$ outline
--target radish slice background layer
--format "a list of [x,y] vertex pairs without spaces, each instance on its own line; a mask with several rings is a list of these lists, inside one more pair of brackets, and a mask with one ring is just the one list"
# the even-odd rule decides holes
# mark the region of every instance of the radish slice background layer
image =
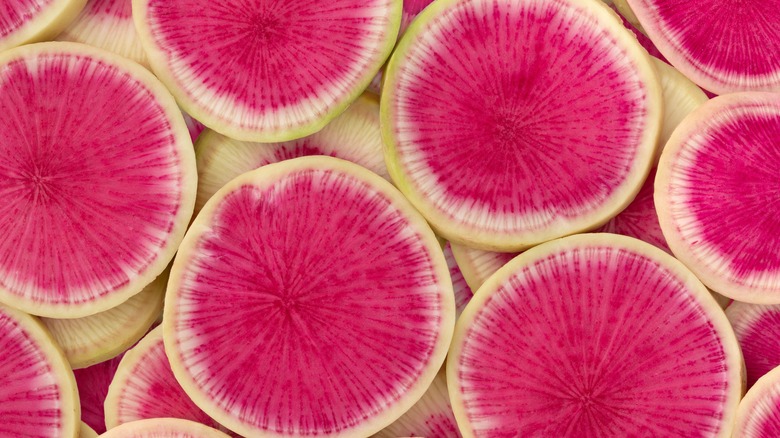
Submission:
[[441,0],[426,8],[413,22],[388,63],[381,102],[383,134],[389,171],[397,186],[423,214],[440,236],[453,242],[487,250],[514,251],[554,238],[597,227],[626,207],[638,191],[649,170],[660,128],[662,99],[658,79],[646,53],[608,7],[597,1],[563,0]]
[[50,336],[37,320],[27,314],[0,304],[0,349],[3,353],[0,358],[0,437],[15,437],[39,436],[48,437],[76,437],[80,428],[78,395],[73,374],[63,354],[56,346]]
[[447,241],[443,248],[444,255],[449,269],[454,292],[457,315],[459,316],[472,297],[473,293],[461,270],[453,253],[451,244]]
[[81,421],[80,431],[78,437],[79,438],[97,438],[99,434],[95,431],[85,423]]
[[229,436],[219,431],[196,422],[181,419],[167,418],[155,418],[127,423],[110,430],[101,436],[101,438],[215,438],[229,438]]
[[83,369],[73,370],[78,388],[81,410],[81,420],[97,432],[102,433],[106,431],[104,411],[104,403],[110,386],[123,355],[122,353],[119,356]]
[[[162,272],[174,254],[192,214],[196,189],[195,157],[187,129],[173,98],[158,80],[138,64],[104,51],[76,43],[52,42],[20,47],[0,54],[0,115],[0,128],[6,139],[0,143],[0,155],[6,157],[0,167],[0,230],[0,300],[30,313],[53,318],[80,318],[113,308],[139,292]],[[20,117],[27,114],[41,114],[37,117]]]
[[725,315],[704,287],[682,264],[657,248],[635,239],[611,234],[584,234],[556,240],[528,250],[504,266],[481,287],[458,321],[447,364],[447,381],[455,414],[463,436],[569,436],[592,437],[617,436],[729,436],[742,390],[742,361],[737,341]]
[[268,165],[232,180],[209,201],[190,227],[173,266],[164,309],[163,330],[166,352],[177,380],[198,406],[226,427],[245,436],[362,436],[377,432],[399,417],[423,395],[444,360],[455,320],[454,296],[441,246],[425,221],[391,184],[368,170],[344,160],[327,157],[305,157]]
[[762,305],[737,302],[733,302],[726,310],[726,314],[734,330],[741,347],[746,366],[747,385],[749,389],[762,376],[774,368],[780,365],[780,305]]
[[389,55],[395,43],[401,19],[401,0],[289,0],[282,2],[258,2],[247,0],[227,0],[216,3],[209,0],[133,0],[133,12],[137,28],[153,70],[170,89],[187,112],[213,130],[238,140],[266,142],[285,141],[309,135],[321,129],[364,91]]
[[780,3],[776,0],[709,0],[705,2],[697,2],[673,0],[627,0],[628,4],[647,34],[672,65],[700,86],[718,94],[740,91],[780,91],[780,57],[774,55],[780,51]]
[[85,5],[87,0],[4,0],[0,9],[0,52],[20,45],[38,41],[42,41],[54,37],[68,25],[79,13]]
[[689,115],[674,132],[662,155],[656,180],[655,201],[663,233],[674,254],[694,272],[708,287],[721,294],[740,301],[767,304],[780,303],[780,199],[776,183],[780,180],[780,113],[780,93],[737,93],[714,98]]
[[771,438],[780,436],[780,368],[775,368],[758,380],[753,387],[749,390],[740,404],[733,438]]

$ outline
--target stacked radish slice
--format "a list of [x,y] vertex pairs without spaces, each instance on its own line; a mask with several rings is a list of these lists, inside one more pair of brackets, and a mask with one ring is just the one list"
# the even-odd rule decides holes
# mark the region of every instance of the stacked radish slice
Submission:
[[774,437],[780,435],[780,80],[780,0],[434,0],[9,0],[0,5],[0,293],[0,437],[218,438],[231,437]]

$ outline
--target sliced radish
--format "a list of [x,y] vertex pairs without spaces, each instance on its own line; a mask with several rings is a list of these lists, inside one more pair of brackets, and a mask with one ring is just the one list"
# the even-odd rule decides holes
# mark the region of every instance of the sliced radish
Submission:
[[80,430],[79,434],[79,438],[97,438],[99,434],[95,431],[85,423],[81,422]]
[[389,171],[397,185],[444,239],[486,250],[513,251],[561,236],[596,227],[624,208],[638,191],[649,170],[660,127],[662,99],[658,80],[645,52],[605,5],[595,1],[563,0],[441,0],[427,8],[413,21],[388,64],[381,102],[383,129]]
[[219,431],[199,423],[181,419],[167,418],[159,418],[136,421],[131,423],[127,423],[112,429],[100,436],[102,438],[229,438],[229,436]]
[[138,341],[149,329],[162,312],[162,306],[168,275],[164,273],[140,292],[116,307],[90,316],[73,319],[58,319],[42,318],[41,320],[50,332],[57,343],[63,350],[72,368],[84,368],[112,358],[123,352]]
[[104,51],[75,43],[58,42],[24,46],[0,54],[0,115],[0,128],[6,141],[0,142],[0,154],[5,157],[0,170],[0,230],[0,300],[30,313],[53,318],[79,318],[111,309],[138,293],[164,270],[177,248],[192,213],[196,189],[195,158],[184,121],[170,94],[149,72],[137,64]]
[[395,43],[401,19],[401,0],[288,0],[284,2],[261,2],[246,0],[228,0],[217,3],[205,0],[134,0],[133,12],[137,28],[153,70],[170,89],[185,110],[208,127],[229,137],[246,141],[271,142],[287,141],[309,135],[321,129],[362,93],[388,57]]
[[553,241],[529,250],[508,263],[485,283],[459,319],[447,362],[447,380],[455,415],[463,436],[570,436],[593,437],[618,436],[729,436],[742,390],[742,362],[737,341],[726,317],[704,287],[683,265],[656,247],[632,238],[609,234],[583,234]]
[[0,52],[17,46],[33,42],[46,40],[54,37],[68,25],[79,13],[84,6],[87,0],[4,0],[0,6]]
[[215,428],[219,427],[218,423],[209,417],[193,403],[175,379],[164,350],[162,327],[157,327],[148,334],[133,348],[125,354],[110,385],[104,406],[106,428],[110,429],[129,422],[152,418],[179,418],[195,421]]
[[780,305],[761,305],[738,302],[733,302],[726,310],[726,314],[734,330],[741,347],[746,366],[748,388],[752,387],[758,379],[780,364]]
[[710,288],[721,294],[740,301],[767,304],[780,303],[780,199],[777,188],[780,174],[780,94],[755,92],[719,96],[709,101],[690,114],[674,132],[662,155],[656,180],[655,201],[663,233],[674,254],[694,272]]
[[263,144],[235,140],[212,131],[205,132],[196,145],[197,166],[199,175],[196,211],[200,210],[207,200],[218,190],[235,177],[245,172],[273,163],[298,157],[314,155],[327,155],[355,162],[384,177],[389,179],[384,161],[379,123],[379,101],[374,97],[367,94],[356,100],[342,115],[331,122],[321,131],[305,138],[281,143]]
[[50,336],[37,320],[26,314],[6,306],[0,305],[0,397],[0,437],[77,437],[80,429],[78,395],[73,374],[63,354],[54,343]]
[[772,438],[780,436],[780,368],[775,368],[758,380],[755,384],[747,393],[739,406],[733,438]]
[[246,436],[365,436],[383,429],[411,407],[431,384],[446,355],[455,318],[453,292],[441,246],[425,221],[391,184],[370,171],[344,160],[319,156],[287,160],[238,176],[211,198],[190,227],[173,266],[164,310],[163,331],[166,352],[178,382],[199,407],[229,429]]
[[520,253],[504,253],[480,250],[460,245],[452,245],[452,253],[465,280],[469,287],[474,291],[478,290],[486,280],[508,262]]
[[96,364],[86,368],[73,370],[78,388],[81,410],[81,420],[97,432],[102,433],[106,431],[106,427],[104,411],[104,403],[108,392],[109,386],[113,379],[123,355],[122,353],[116,357],[107,361]]
[[449,270],[454,292],[457,315],[458,317],[473,296],[473,292],[460,269],[453,253],[451,244],[448,241],[443,248],[445,257]]

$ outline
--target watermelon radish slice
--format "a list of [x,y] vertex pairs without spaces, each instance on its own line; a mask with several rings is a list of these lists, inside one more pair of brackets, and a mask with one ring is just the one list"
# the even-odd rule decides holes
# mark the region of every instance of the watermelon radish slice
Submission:
[[104,404],[109,388],[123,355],[123,353],[109,360],[96,364],[86,368],[73,370],[78,388],[81,410],[81,420],[97,432],[102,433],[106,431],[106,427],[104,411]]
[[244,436],[369,436],[395,421],[422,396],[444,361],[455,320],[454,296],[441,246],[424,219],[391,184],[374,173],[345,160],[322,156],[298,158],[268,165],[235,178],[209,200],[191,225],[174,262],[164,307],[163,332],[166,352],[176,379],[195,403],[219,423]]
[[83,43],[106,50],[144,65],[148,66],[146,55],[138,37],[132,15],[132,0],[89,0],[84,8],[75,20],[58,36],[57,40]]
[[33,42],[46,40],[54,37],[68,25],[79,13],[84,6],[87,0],[4,0],[0,8],[0,51],[4,51],[17,46]]
[[733,302],[725,311],[728,318],[734,330],[741,347],[745,362],[747,375],[747,388],[752,387],[759,378],[780,365],[780,305],[761,305],[738,302]]
[[448,242],[444,245],[443,249],[445,257],[449,270],[454,292],[457,316],[459,316],[472,297],[473,293],[462,273],[458,265],[452,250],[452,245]]
[[164,295],[168,276],[166,271],[139,293],[116,307],[90,316],[73,319],[59,319],[41,318],[42,322],[50,332],[57,343],[63,350],[72,368],[84,368],[112,358],[126,350],[140,339],[149,329],[153,323],[161,314]]
[[402,0],[289,0],[282,2],[231,0],[217,4],[207,0],[133,0],[133,12],[137,29],[153,70],[170,89],[185,110],[208,127],[226,136],[244,141],[271,142],[288,141],[315,133],[337,116],[364,91],[387,58],[395,44],[401,18]]
[[80,318],[114,308],[139,292],[163,271],[177,249],[193,210],[196,188],[195,157],[186,127],[173,98],[149,72],[137,64],[107,52],[76,43],[57,42],[24,46],[0,54],[0,113],[35,116],[0,116],[0,129],[5,135],[0,152],[5,159],[0,167],[0,230],[0,301],[34,314],[52,318]]
[[0,305],[0,393],[0,437],[77,437],[80,428],[78,395],[73,374],[63,354],[40,323],[31,316],[6,306]]
[[327,155],[355,162],[389,180],[384,161],[379,123],[379,103],[377,98],[369,95],[364,95],[356,100],[342,115],[335,119],[319,132],[301,139],[281,143],[263,144],[234,140],[212,131],[206,132],[196,144],[196,152],[198,172],[198,194],[196,204],[196,212],[200,210],[207,200],[223,186],[235,177],[243,173],[271,163],[304,156],[317,155]]
[[695,276],[671,256],[646,243],[628,237],[603,233],[572,236],[543,244],[519,255],[496,273],[479,290],[458,321],[447,364],[447,380],[455,416],[463,436],[567,436],[590,437],[619,436],[729,436],[742,390],[742,361],[737,341],[725,315]]
[[449,241],[482,249],[510,252],[548,240],[599,226],[627,206],[638,191],[649,170],[660,128],[662,99],[657,76],[645,52],[604,3],[593,1],[565,0],[444,0],[433,3],[412,22],[388,64],[381,102],[382,122],[388,168],[397,186],[423,214],[438,234]]
[[747,393],[739,406],[733,438],[770,438],[780,436],[780,368],[775,368],[758,380],[755,384]]
[[780,304],[780,219],[780,205],[777,188],[780,177],[780,141],[780,94],[755,92],[724,95],[710,100],[688,116],[674,132],[662,155],[656,180],[655,200],[662,230],[673,253],[695,273],[710,289],[736,300],[761,304]]
[[673,0],[627,0],[628,4],[646,33],[670,62],[686,76],[699,85],[718,94],[741,91],[780,91],[780,57],[774,56],[780,49],[780,10],[776,1],[751,0],[735,2],[728,0],[709,0],[705,2],[693,2]]
[[377,438],[420,437],[431,438],[461,438],[450,402],[444,373],[440,372],[421,399],[408,411],[392,424],[373,436]]
[[148,334],[134,347],[125,354],[110,385],[104,406],[106,428],[111,429],[125,423],[151,418],[180,418],[195,421],[216,428],[220,427],[217,423],[197,407],[180,387],[173,374],[166,355],[163,342],[162,327],[157,327]]
[[169,418],[159,418],[136,421],[114,428],[102,435],[101,438],[229,438],[229,436],[219,431],[196,422],[181,419]]
[[80,430],[79,434],[79,438],[97,438],[98,436],[97,432],[96,432],[85,423],[81,422]]

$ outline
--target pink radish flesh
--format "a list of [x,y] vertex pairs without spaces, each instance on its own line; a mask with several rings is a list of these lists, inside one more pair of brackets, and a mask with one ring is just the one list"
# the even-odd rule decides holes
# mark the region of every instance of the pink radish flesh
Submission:
[[746,367],[748,388],[752,387],[758,379],[776,367],[780,366],[780,305],[762,305],[734,302],[726,309],[726,313],[735,331],[743,353]]
[[450,276],[452,281],[455,295],[455,302],[458,314],[460,314],[468,303],[473,295],[473,292],[467,283],[453,255],[450,243],[448,241],[444,248],[444,252],[450,272]]
[[82,12],[82,14],[98,15],[105,15],[111,17],[123,19],[130,19],[132,16],[132,0],[89,0]]
[[0,39],[4,38],[18,29],[29,22],[30,18],[38,14],[48,6],[54,2],[54,0],[5,0],[0,8]]
[[110,384],[114,377],[117,368],[123,356],[124,355],[120,355],[112,359],[86,368],[74,370],[75,377],[77,382],[81,406],[81,419],[89,426],[98,433],[104,433],[106,430],[104,411],[104,403],[108,390]]

